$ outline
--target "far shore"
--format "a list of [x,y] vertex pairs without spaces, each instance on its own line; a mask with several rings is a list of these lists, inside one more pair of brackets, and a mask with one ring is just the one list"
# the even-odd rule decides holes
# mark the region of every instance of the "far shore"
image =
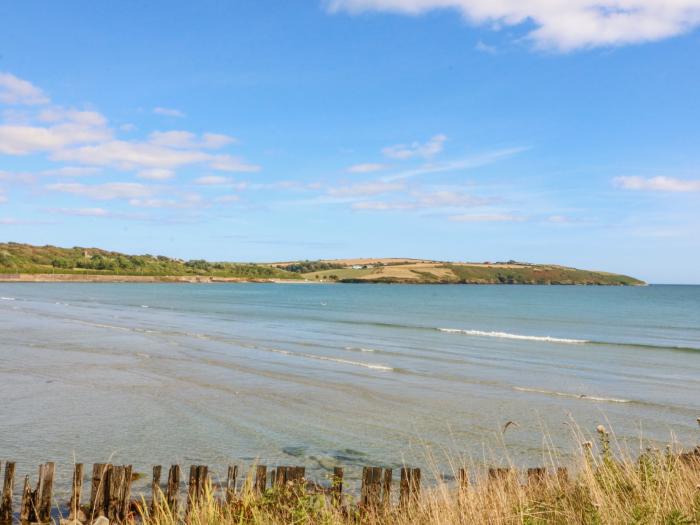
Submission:
[[19,274],[0,274],[0,282],[15,282],[36,283],[59,282],[94,283],[118,283],[122,282],[137,283],[241,283],[249,282],[262,283],[279,283],[314,284],[318,282],[301,279],[257,278],[224,277],[208,276],[157,276],[135,275],[110,275],[88,274],[33,274],[21,273]]

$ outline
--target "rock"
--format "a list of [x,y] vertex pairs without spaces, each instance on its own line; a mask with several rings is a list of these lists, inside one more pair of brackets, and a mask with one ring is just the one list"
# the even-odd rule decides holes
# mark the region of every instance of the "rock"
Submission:
[[85,513],[82,509],[78,509],[77,512],[77,516],[74,518],[83,523],[85,523],[89,520],[88,519]]
[[82,525],[82,524],[79,520],[75,519],[63,519],[63,518],[59,520],[59,525]]
[[93,521],[91,525],[109,525],[109,521],[106,517],[102,516],[100,516],[94,520]]

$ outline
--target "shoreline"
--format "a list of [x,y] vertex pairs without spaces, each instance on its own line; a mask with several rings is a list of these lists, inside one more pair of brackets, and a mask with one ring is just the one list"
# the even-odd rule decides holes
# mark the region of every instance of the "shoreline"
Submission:
[[80,274],[0,274],[0,282],[5,283],[17,282],[30,283],[68,282],[83,283],[170,283],[196,284],[225,283],[283,283],[312,284],[316,282],[301,279],[259,278],[226,277],[206,276],[176,276],[119,275]]

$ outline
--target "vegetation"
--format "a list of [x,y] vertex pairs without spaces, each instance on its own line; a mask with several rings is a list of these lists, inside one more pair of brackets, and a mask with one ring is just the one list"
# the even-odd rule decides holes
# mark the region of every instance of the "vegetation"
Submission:
[[345,268],[345,265],[336,263],[317,260],[318,261],[310,261],[306,260],[285,265],[280,267],[287,271],[297,273],[306,273]]
[[188,261],[153,255],[130,255],[93,248],[62,248],[51,246],[34,246],[16,243],[0,243],[0,274],[75,274],[133,276],[176,277],[180,276],[255,279],[303,279],[312,281],[341,282],[448,284],[572,284],[595,285],[642,285],[642,281],[623,275],[570,268],[552,265],[541,265],[511,261],[500,263],[449,263],[434,261],[403,259],[355,259],[328,261],[321,260],[271,264],[247,264],[227,262],[210,262],[202,259]]
[[145,525],[223,525],[246,524],[269,525],[297,524],[322,525],[388,525],[521,524],[525,525],[662,524],[669,525],[700,524],[700,451],[682,456],[668,448],[664,451],[649,449],[636,459],[621,453],[613,454],[609,433],[601,425],[598,429],[599,443],[595,449],[591,442],[582,442],[571,476],[547,475],[526,480],[517,478],[513,469],[495,479],[476,479],[460,489],[455,481],[445,481],[443,476],[430,487],[424,486],[416,499],[403,506],[397,505],[396,496],[389,502],[374,508],[363,508],[350,497],[339,502],[332,495],[315,493],[312,486],[290,485],[269,489],[259,496],[252,489],[252,480],[248,479],[243,489],[223,505],[210,489],[184,520],[183,514],[173,514],[163,500],[152,511],[144,503],[140,517]]
[[203,260],[195,260],[185,261],[162,256],[144,255],[130,255],[93,248],[62,248],[51,246],[40,247],[16,243],[0,243],[0,273],[57,273],[62,274],[83,273],[109,275],[178,276],[198,276],[233,277],[253,279],[286,278],[297,279],[298,275],[281,269],[265,265],[222,262],[210,262]]

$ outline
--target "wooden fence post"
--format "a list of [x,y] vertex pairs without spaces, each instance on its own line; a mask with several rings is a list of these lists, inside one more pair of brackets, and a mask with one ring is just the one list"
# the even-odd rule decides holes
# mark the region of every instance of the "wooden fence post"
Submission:
[[383,506],[387,509],[391,507],[391,500],[392,478],[393,473],[391,468],[384,469],[382,484],[382,502]]
[[130,511],[131,489],[133,469],[132,465],[126,465],[124,468],[124,483],[122,489],[121,499],[120,518],[122,521],[126,520],[128,516]]
[[155,465],[157,466],[153,466],[152,473],[151,491],[152,495],[150,510],[151,515],[155,514],[156,510],[160,505],[162,499],[160,486],[161,470],[162,470],[160,465]]
[[83,463],[75,463],[72,482],[71,497],[69,505],[69,520],[73,520],[77,519],[81,503],[81,495],[83,483]]
[[234,501],[235,497],[236,484],[236,480],[238,475],[238,465],[230,465],[228,468],[227,477],[226,492],[225,501],[230,504]]
[[255,478],[254,485],[254,491],[259,494],[261,494],[265,491],[267,483],[267,467],[263,465],[257,465],[256,468]]
[[527,468],[527,480],[529,486],[538,486],[544,483],[546,479],[546,469],[542,467],[538,467],[534,468]]
[[381,501],[381,480],[383,468],[379,467],[364,467],[363,470],[361,492],[361,505],[363,509],[377,509]]
[[20,522],[24,523],[29,522],[31,517],[33,513],[33,496],[28,475],[25,476],[21,500],[20,511]]
[[167,504],[173,514],[177,516],[178,510],[180,475],[181,473],[179,465],[172,465],[169,470],[166,500],[167,498]]
[[125,468],[122,466],[112,466],[107,473],[107,479],[105,491],[107,504],[106,515],[110,522],[120,522],[125,480]]
[[95,518],[104,515],[105,509],[105,496],[106,492],[105,488],[107,473],[109,469],[109,464],[97,463],[93,465],[91,483],[90,510],[91,517]]
[[12,500],[14,484],[15,462],[5,462],[5,470],[2,494],[0,501],[0,523],[12,522]]
[[338,506],[342,504],[342,497],[343,483],[344,471],[342,467],[334,467],[332,476],[331,481],[331,490],[333,503]]
[[37,523],[49,523],[50,517],[53,489],[53,482],[55,470],[55,464],[51,461],[40,466],[39,471],[39,479],[34,499],[36,511]]
[[404,467],[401,469],[400,490],[400,506],[406,508],[410,503],[415,503],[418,499],[420,491],[421,473],[419,468],[412,468]]

